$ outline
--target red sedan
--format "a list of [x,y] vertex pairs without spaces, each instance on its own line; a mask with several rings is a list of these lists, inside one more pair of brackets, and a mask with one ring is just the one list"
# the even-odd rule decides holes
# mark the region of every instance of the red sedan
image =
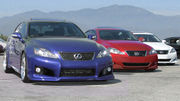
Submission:
[[132,70],[138,69],[142,69],[148,71],[152,71],[158,68],[157,64],[158,62],[157,54],[155,50],[151,47],[138,41],[130,31],[120,29],[116,28],[112,28],[98,27],[99,28],[92,29],[87,31],[86,33],[88,37],[89,38],[94,40],[98,43],[104,45],[109,51],[110,52],[113,59],[114,64],[113,68],[116,69],[134,69]]

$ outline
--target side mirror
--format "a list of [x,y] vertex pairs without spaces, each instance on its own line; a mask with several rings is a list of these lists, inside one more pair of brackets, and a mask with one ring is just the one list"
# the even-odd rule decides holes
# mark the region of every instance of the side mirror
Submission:
[[146,41],[145,40],[143,37],[139,37],[138,40],[142,42]]
[[13,33],[12,36],[13,38],[17,38],[18,39],[23,43],[25,42],[22,37],[21,33]]
[[165,40],[162,40],[162,43],[167,44],[169,43]]
[[88,35],[88,39],[93,40],[97,39],[96,38],[96,36],[94,35]]
[[20,33],[13,33],[12,36],[13,38],[22,39],[22,37]]
[[180,39],[178,40],[176,40],[177,45],[180,45]]

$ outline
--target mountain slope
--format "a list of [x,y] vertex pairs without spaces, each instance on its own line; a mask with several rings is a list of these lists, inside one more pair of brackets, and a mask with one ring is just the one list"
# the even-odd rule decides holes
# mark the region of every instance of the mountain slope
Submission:
[[21,21],[26,20],[32,18],[41,18],[64,19],[70,21],[72,21],[79,25],[84,31],[90,28],[93,28],[99,26],[111,26],[124,28],[130,30],[134,32],[152,32],[156,34],[161,38],[164,38],[172,36],[180,36],[180,28],[179,30],[180,22],[180,16],[165,16],[153,14],[153,13],[144,9],[138,7],[130,6],[125,5],[127,6],[112,5],[112,6],[100,8],[98,9],[81,9],[83,10],[65,12],[59,11],[51,12],[47,13],[36,10],[23,13],[8,17],[0,18],[0,32],[5,34],[9,34],[12,33],[16,25]]

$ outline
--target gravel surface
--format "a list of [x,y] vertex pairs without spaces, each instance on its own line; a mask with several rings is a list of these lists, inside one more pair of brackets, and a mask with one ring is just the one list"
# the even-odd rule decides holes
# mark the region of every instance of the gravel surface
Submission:
[[3,72],[2,61],[2,56],[0,56],[0,101],[180,101],[180,61],[175,65],[163,65],[159,66],[159,69],[153,72],[135,71],[116,71],[114,74],[116,79],[109,81],[95,81],[73,82],[42,82],[28,83],[26,84],[21,81],[18,74],[14,73],[6,74]]

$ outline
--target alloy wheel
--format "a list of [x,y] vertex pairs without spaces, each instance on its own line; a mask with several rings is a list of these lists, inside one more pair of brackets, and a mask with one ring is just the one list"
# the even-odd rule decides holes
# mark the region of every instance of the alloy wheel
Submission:
[[26,73],[25,75],[26,62],[25,57],[23,57],[21,63],[21,68],[20,72],[21,76],[21,79],[24,80]]
[[3,60],[3,68],[5,72],[7,68],[7,58],[6,60],[7,56],[6,58],[6,53],[4,53]]

